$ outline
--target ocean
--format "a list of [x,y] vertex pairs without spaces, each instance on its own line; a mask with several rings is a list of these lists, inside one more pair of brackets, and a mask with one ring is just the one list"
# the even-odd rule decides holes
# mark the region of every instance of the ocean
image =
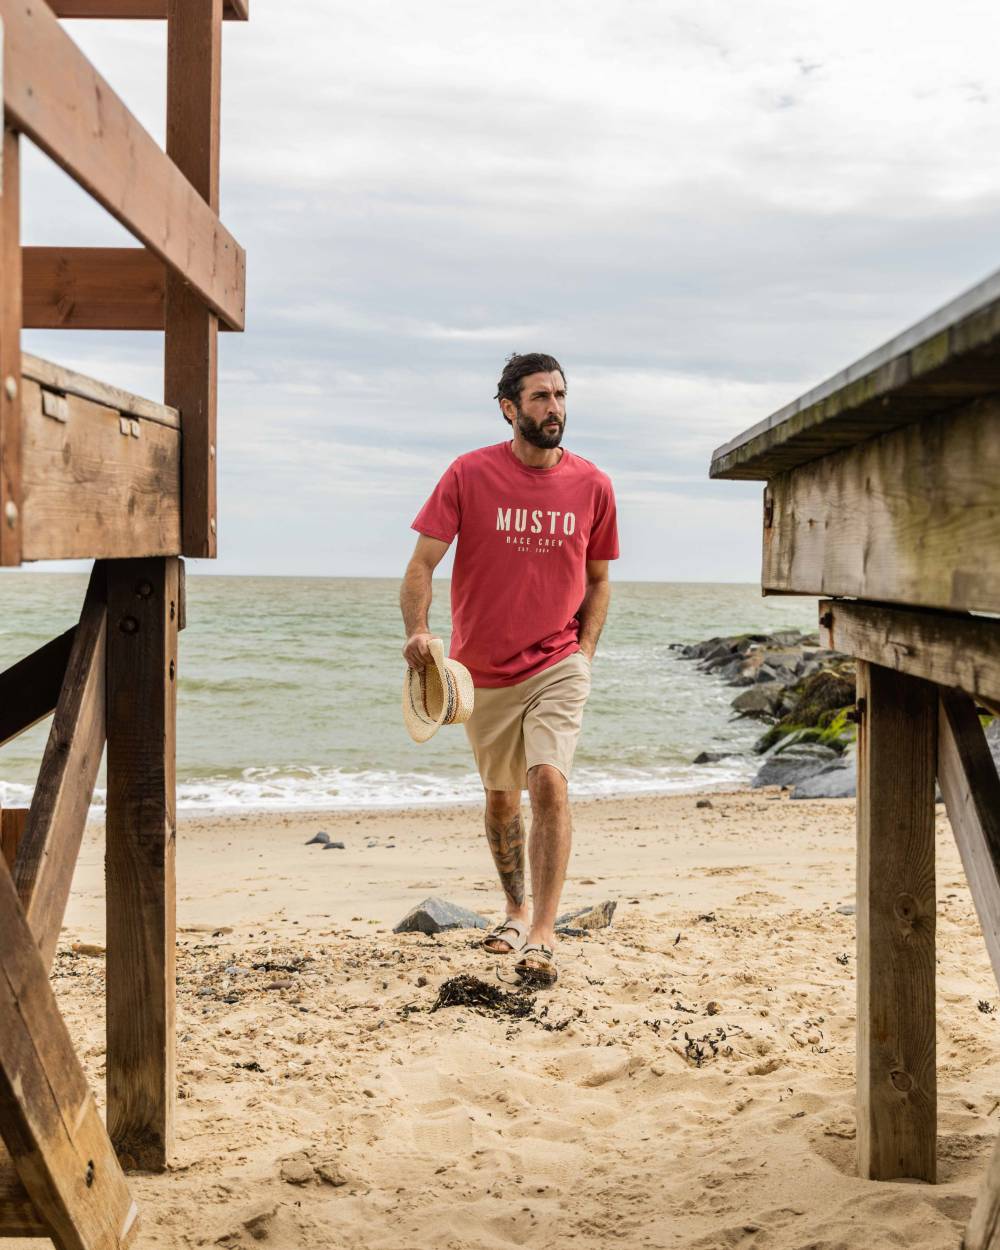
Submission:
[[[177,759],[178,805],[180,809],[382,808],[476,800],[482,791],[462,728],[443,728],[430,743],[415,745],[404,730],[400,712],[402,631],[396,579],[226,577],[188,574],[188,627],[180,644]],[[593,667],[593,681],[571,791],[577,796],[667,792],[749,780],[754,767],[749,751],[760,730],[754,722],[731,717],[730,702],[737,692],[677,657],[670,644],[697,641],[716,634],[816,627],[816,600],[809,598],[762,598],[756,585],[672,583],[614,583],[608,620]],[[87,581],[79,575],[14,571],[0,575],[0,668],[4,668],[75,623]],[[47,721],[5,746],[0,757],[0,805],[27,805],[49,727]],[[431,627],[448,637],[448,582],[435,580]],[[692,759],[705,749],[737,751],[733,759],[696,767]],[[96,803],[104,802],[102,773]]]

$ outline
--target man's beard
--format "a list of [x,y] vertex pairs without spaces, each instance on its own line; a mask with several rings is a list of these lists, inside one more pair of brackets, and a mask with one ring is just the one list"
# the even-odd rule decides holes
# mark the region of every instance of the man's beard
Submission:
[[559,429],[551,432],[538,425],[517,407],[516,425],[525,441],[541,449],[553,449],[559,446],[563,436],[565,425],[565,417],[559,424]]

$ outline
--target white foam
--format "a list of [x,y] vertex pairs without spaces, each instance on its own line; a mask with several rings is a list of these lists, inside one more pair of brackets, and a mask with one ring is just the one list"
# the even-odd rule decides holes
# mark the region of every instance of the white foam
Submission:
[[[482,800],[482,785],[476,773],[450,777],[426,773],[385,770],[350,771],[317,767],[296,769],[260,768],[247,769],[239,776],[177,781],[177,809],[196,811],[271,810],[366,810],[476,803]],[[747,783],[752,771],[747,760],[735,759],[708,766],[679,765],[653,768],[619,768],[613,772],[580,766],[574,773],[570,794],[578,798],[690,792],[717,786]],[[32,797],[32,787],[16,783],[0,782],[0,806],[27,807]],[[105,809],[106,791],[97,789],[91,811],[97,815]]]

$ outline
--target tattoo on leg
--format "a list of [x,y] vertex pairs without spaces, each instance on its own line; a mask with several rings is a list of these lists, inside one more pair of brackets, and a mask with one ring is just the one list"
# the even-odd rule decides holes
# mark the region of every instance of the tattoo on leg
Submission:
[[487,810],[485,818],[486,834],[497,870],[504,889],[509,898],[519,907],[523,905],[525,898],[524,860],[524,840],[520,814],[515,815],[508,823],[501,818],[493,818]]

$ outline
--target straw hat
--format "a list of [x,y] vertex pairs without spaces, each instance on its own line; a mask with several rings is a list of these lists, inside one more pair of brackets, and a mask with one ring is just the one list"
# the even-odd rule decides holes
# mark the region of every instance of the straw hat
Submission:
[[434,663],[423,669],[408,668],[402,687],[402,707],[404,723],[411,737],[418,742],[428,741],[442,724],[461,723],[467,721],[474,709],[474,686],[468,669],[457,661],[444,656],[443,644],[440,639],[433,639],[428,643]]

